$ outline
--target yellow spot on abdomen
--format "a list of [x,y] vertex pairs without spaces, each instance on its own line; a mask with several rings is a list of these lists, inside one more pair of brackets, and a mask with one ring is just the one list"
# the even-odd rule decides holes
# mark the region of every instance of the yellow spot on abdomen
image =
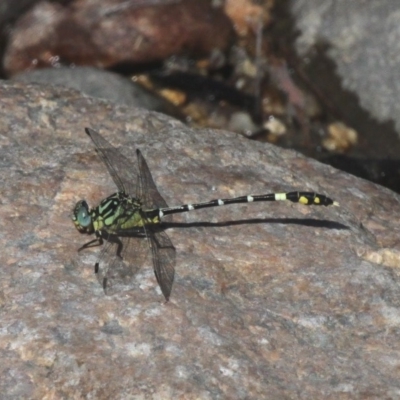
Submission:
[[298,202],[302,204],[307,205],[309,204],[309,202],[307,198],[303,196],[300,196],[299,200]]

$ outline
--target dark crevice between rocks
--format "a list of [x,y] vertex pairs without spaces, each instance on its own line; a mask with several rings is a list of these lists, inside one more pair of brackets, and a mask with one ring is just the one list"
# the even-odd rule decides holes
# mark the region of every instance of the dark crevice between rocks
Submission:
[[400,141],[399,136],[394,127],[393,122],[380,122],[376,120],[364,109],[360,105],[357,95],[347,90],[343,89],[341,79],[338,75],[334,61],[328,56],[329,46],[322,42],[318,43],[306,57],[301,58],[296,54],[294,42],[298,34],[295,27],[294,19],[289,10],[290,0],[277,1],[274,11],[275,15],[275,22],[269,31],[275,45],[276,52],[286,59],[294,71],[294,78],[317,98],[323,109],[323,115],[319,122],[339,120],[357,131],[359,140],[356,145],[344,154],[329,152],[314,144],[320,142],[321,138],[320,124],[311,121],[309,136],[309,143],[305,142],[301,134],[285,137],[277,144],[287,148],[293,148],[308,156],[354,175],[381,185],[400,193]]

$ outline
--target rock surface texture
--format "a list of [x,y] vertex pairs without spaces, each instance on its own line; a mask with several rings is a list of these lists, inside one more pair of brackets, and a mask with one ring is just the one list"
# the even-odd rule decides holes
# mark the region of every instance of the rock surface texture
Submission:
[[59,85],[81,91],[86,95],[103,99],[113,103],[133,107],[139,107],[168,114],[177,117],[177,111],[170,103],[152,93],[129,79],[111,72],[89,67],[77,67],[73,68],[62,67],[58,68],[48,68],[29,71],[17,75],[12,79],[27,83],[38,83],[50,85]]
[[386,0],[377,2],[371,1],[323,0],[291,0],[293,15],[300,33],[297,43],[298,51],[303,55],[312,54],[314,46],[318,45],[326,47],[329,56],[334,62],[343,84],[344,88],[356,93],[360,100],[361,105],[380,121],[394,121],[398,134],[400,130],[400,101],[400,85],[398,77],[400,70],[400,2]]
[[[1,398],[66,398],[127,399],[131,398],[190,399],[309,399],[400,398],[400,293],[399,196],[385,189],[274,146],[253,142],[228,132],[190,130],[182,124],[163,115],[89,99],[71,90],[3,82],[0,86],[0,214],[1,218],[0,241],[0,386]],[[117,190],[83,130],[87,126],[97,130],[132,158],[136,147],[142,150],[161,193],[170,205],[241,195],[305,189],[326,194],[338,201],[342,207],[321,208],[281,203],[258,203],[201,210],[174,217],[178,226],[167,231],[177,250],[175,282],[170,302],[165,305],[150,264],[139,271],[132,283],[132,289],[106,297],[93,272],[98,246],[77,257],[76,249],[89,239],[77,233],[69,217],[76,201],[85,197],[92,205]]]

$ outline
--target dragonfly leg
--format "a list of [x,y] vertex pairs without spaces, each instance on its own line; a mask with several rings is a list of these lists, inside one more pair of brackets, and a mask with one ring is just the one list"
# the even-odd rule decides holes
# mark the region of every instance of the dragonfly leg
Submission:
[[99,246],[103,244],[103,239],[100,237],[98,237],[86,243],[77,250],[79,252],[87,248],[89,248]]
[[103,238],[109,242],[117,245],[116,255],[120,258],[123,259],[122,255],[121,254],[123,250],[123,244],[122,242],[117,235],[113,234],[109,234],[108,232],[102,232],[102,238]]

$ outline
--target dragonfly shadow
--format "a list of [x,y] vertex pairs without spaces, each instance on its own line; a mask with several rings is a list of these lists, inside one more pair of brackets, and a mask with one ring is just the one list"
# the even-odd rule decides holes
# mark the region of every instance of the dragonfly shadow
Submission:
[[181,228],[204,227],[224,227],[248,224],[277,224],[298,225],[319,228],[342,230],[349,230],[350,228],[344,224],[329,220],[312,219],[284,218],[257,218],[255,219],[244,219],[231,221],[217,222],[191,222],[187,223],[171,222],[163,223],[162,225],[164,229],[173,228]]

